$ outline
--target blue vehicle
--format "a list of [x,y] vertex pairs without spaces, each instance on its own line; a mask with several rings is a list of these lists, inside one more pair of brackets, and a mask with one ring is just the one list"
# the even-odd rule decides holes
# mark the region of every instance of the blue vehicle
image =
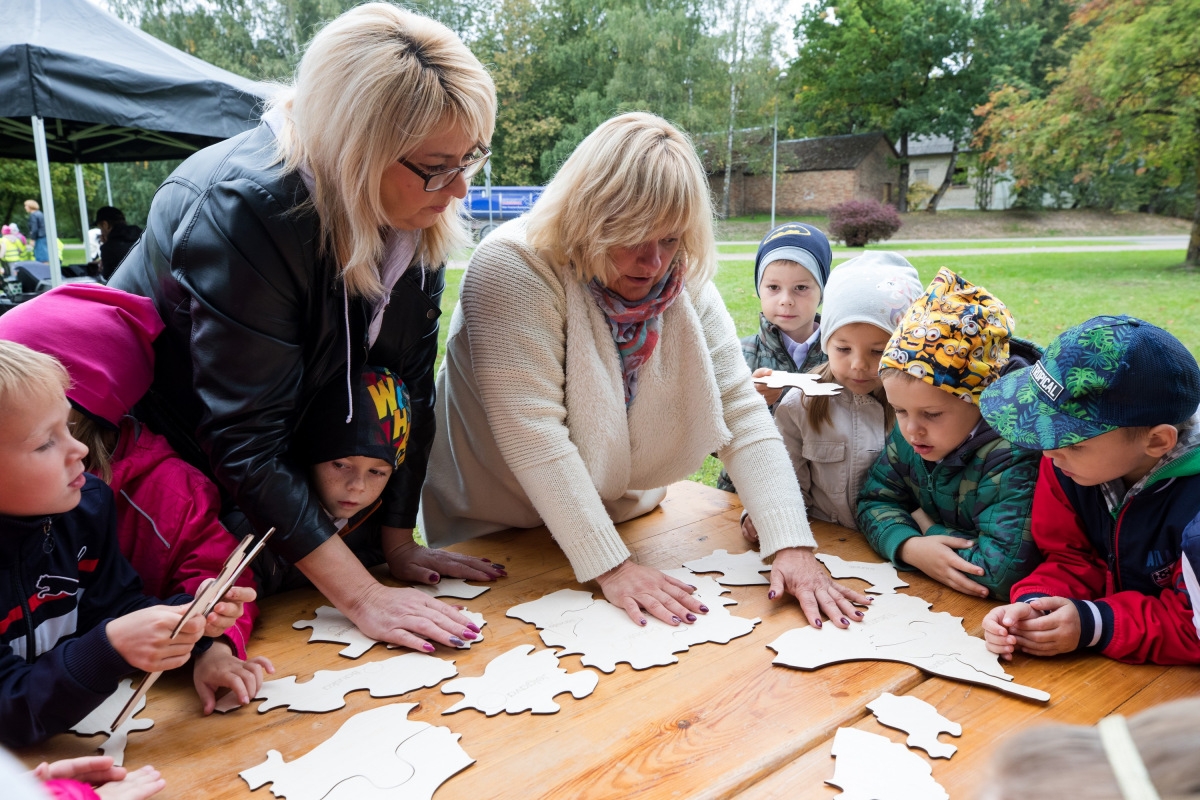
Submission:
[[467,211],[472,220],[472,229],[476,232],[479,239],[483,238],[502,222],[519,217],[528,212],[540,196],[544,188],[539,186],[470,186],[465,203]]

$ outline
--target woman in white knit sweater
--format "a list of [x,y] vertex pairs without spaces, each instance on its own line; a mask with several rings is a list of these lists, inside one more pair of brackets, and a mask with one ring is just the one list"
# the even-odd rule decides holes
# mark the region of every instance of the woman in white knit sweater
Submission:
[[606,598],[644,625],[646,612],[672,625],[692,621],[707,610],[684,583],[634,561],[614,525],[650,511],[664,498],[666,486],[695,472],[709,452],[719,453],[756,522],[764,557],[774,557],[768,596],[796,595],[812,625],[820,626],[822,612],[840,627],[863,615],[853,607],[868,598],[833,582],[817,561],[801,492],[770,414],[752,385],[732,322],[712,281],[716,263],[710,194],[702,168],[689,139],[657,116],[635,113],[607,120],[567,160],[528,216],[500,227],[477,248],[465,274],[437,387],[437,433],[422,497],[421,524],[431,546],[441,546],[511,527],[547,526],[582,582],[597,580]]

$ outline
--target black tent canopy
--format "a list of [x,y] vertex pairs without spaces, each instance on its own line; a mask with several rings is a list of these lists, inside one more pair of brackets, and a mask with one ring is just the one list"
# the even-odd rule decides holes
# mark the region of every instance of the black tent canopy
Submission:
[[[0,28],[0,157],[37,160],[50,238],[56,236],[47,162],[90,163],[182,158],[211,143],[233,136],[257,124],[261,100],[272,92],[272,85],[245,79],[178,50],[133,27],[87,0],[4,0],[5,19]],[[59,274],[55,246],[50,249],[52,273]],[[81,171],[77,165],[77,181],[82,188]],[[81,215],[87,216],[81,197]]]

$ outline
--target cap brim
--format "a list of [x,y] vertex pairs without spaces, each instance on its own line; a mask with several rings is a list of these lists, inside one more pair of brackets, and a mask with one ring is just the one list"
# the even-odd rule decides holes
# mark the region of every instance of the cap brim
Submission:
[[1046,403],[1041,393],[1029,378],[1030,368],[1026,367],[1003,375],[984,391],[978,401],[981,413],[991,428],[1003,438],[1023,448],[1048,450],[1066,447],[1114,430],[1119,427],[1083,419],[1070,413],[1070,400],[1059,408]]

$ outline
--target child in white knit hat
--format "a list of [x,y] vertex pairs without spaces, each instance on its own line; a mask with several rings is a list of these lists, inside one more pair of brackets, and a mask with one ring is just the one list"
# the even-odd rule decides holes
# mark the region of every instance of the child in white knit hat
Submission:
[[[894,417],[878,376],[880,359],[892,332],[922,289],[916,269],[896,252],[867,252],[834,268],[825,286],[820,346],[830,359],[817,370],[822,381],[831,381],[845,387],[837,396],[806,396],[799,392],[789,392],[778,405],[775,417],[799,481],[810,516],[855,529],[857,497],[868,469],[881,451]],[[746,516],[742,522],[743,533],[751,542],[758,539],[751,519]]]

